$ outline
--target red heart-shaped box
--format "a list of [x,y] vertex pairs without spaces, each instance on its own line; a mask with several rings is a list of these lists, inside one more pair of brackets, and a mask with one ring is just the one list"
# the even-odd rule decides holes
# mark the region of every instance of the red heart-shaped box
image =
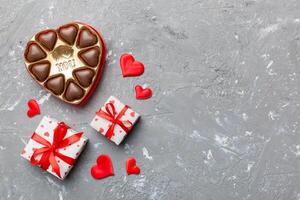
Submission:
[[40,32],[33,36],[25,48],[24,57],[26,68],[29,73],[35,81],[54,96],[67,103],[74,105],[84,105],[91,96],[99,83],[103,71],[106,55],[106,50],[103,38],[98,31],[91,26],[87,24],[79,22],[75,22],[63,25],[56,29],[48,29]]

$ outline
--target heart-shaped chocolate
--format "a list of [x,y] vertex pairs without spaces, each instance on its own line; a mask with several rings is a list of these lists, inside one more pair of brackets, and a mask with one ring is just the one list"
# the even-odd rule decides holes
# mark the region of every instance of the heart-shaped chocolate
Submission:
[[75,105],[82,105],[87,102],[92,93],[95,89],[101,77],[104,66],[106,54],[106,51],[103,39],[97,31],[89,25],[77,22],[76,22],[60,26],[57,30],[51,29],[45,30],[38,33],[29,41],[24,52],[25,64],[29,73],[38,83],[55,96],[67,103]]

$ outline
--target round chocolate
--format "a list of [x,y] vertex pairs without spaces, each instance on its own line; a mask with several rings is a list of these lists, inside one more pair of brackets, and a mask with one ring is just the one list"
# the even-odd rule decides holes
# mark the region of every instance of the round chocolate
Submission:
[[99,82],[105,59],[105,47],[102,39],[98,32],[88,25],[80,23],[71,23],[62,26],[57,29],[50,29],[39,32],[29,41],[24,52],[25,62],[28,71],[36,81],[55,96],[60,99],[68,103],[76,105],[81,105],[85,103],[91,92],[95,89],[95,85]]

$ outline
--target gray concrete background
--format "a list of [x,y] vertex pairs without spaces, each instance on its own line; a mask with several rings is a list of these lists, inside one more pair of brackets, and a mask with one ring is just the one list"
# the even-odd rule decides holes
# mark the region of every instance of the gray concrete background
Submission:
[[[0,199],[38,200],[49,199],[169,199],[232,200],[300,200],[300,107],[300,0],[200,0],[184,1],[180,0],[72,1],[34,1],[0,0],[0,65],[2,76],[0,80],[0,178]],[[36,84],[26,72],[22,56],[26,42],[34,34],[42,29],[55,27],[77,19],[90,24],[103,33],[108,49],[108,57],[102,81],[88,104],[83,109],[69,106],[49,95]],[[35,97],[41,105],[42,113],[67,122],[76,130],[84,130],[91,141],[69,176],[64,182],[31,165],[19,155],[43,115],[30,119],[26,117],[26,101]],[[104,139],[88,125],[96,110],[111,94],[116,96],[142,114],[142,119],[122,146],[118,147]],[[122,79],[118,61],[122,52],[131,52],[145,64],[146,70],[142,77]],[[88,173],[97,156],[102,153],[108,153],[113,160],[116,176],[96,181]],[[147,84],[153,88],[154,96],[148,101],[135,101],[133,89],[136,84]],[[138,176],[126,176],[124,165],[128,156],[135,156],[143,172]]]

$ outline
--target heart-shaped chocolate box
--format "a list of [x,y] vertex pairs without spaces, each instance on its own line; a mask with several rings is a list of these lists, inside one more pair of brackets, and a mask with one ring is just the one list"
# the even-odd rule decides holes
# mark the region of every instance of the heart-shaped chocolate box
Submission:
[[77,22],[75,22],[61,26],[57,29],[50,29],[39,32],[29,41],[24,52],[25,64],[29,73],[38,83],[55,96],[67,103],[75,105],[84,105],[95,89],[101,77],[104,66],[106,54],[106,51],[103,39],[97,31],[89,25]]

